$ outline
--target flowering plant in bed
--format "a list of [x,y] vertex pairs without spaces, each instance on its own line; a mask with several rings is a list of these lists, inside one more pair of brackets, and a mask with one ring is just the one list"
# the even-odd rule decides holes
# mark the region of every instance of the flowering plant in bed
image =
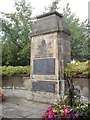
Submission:
[[66,75],[68,88],[68,95],[63,97],[65,98],[64,99],[60,101],[61,100],[57,100],[56,104],[55,102],[54,105],[48,107],[47,111],[45,112],[45,116],[44,114],[43,120],[77,120],[75,119],[82,120],[90,120],[90,106],[89,108],[88,103],[82,102],[81,103],[81,99],[80,90],[76,88],[75,87],[73,83],[73,75],[71,71],[69,75],[68,74]]
[[78,120],[78,119],[82,120],[87,118],[90,113],[90,109],[88,108],[88,104],[86,103],[78,104],[76,107],[76,105],[71,107],[70,105],[66,104],[64,100],[62,101],[58,101],[55,103],[54,104],[54,105],[48,107],[47,111],[46,111],[44,116],[43,119],[44,120]]

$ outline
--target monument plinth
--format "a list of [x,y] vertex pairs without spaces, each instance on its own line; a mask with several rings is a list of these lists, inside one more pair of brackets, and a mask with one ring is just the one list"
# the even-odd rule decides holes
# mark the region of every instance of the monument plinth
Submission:
[[70,37],[70,32],[66,23],[63,19],[63,16],[57,12],[51,12],[39,16],[38,15],[37,20],[32,27],[31,40],[31,62],[30,60],[31,65],[30,70],[31,68],[30,81],[30,90],[27,94],[27,99],[40,102],[51,102],[52,99],[52,101],[59,96],[62,97],[62,93],[64,93],[64,67],[67,62],[70,62],[70,42],[69,35]]

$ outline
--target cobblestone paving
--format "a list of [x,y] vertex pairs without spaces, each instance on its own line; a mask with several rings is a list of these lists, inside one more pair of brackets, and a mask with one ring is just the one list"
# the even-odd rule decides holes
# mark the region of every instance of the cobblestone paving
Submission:
[[0,105],[0,109],[1,113],[0,116],[6,118],[42,118],[42,117],[44,114],[46,110],[49,105],[50,104],[45,104],[29,101],[28,102],[25,98],[21,97],[13,96],[9,96],[8,98],[8,95],[6,101],[1,104]]

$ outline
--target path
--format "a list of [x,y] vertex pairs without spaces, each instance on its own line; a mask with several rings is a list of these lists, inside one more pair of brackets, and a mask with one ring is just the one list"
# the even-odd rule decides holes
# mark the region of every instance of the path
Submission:
[[[2,117],[9,118],[42,118],[42,117],[44,114],[46,110],[49,105],[50,104],[45,104],[29,101],[28,101],[23,97],[25,96],[19,96],[19,94],[23,91],[18,90],[19,91],[17,96],[14,95],[16,95],[15,93],[15,89],[14,92],[11,96],[8,97],[7,95],[7,98],[5,102],[3,102],[2,107]],[[11,94],[9,93],[13,91],[10,90],[5,90],[10,92],[6,92],[9,94]],[[22,93],[23,95],[26,93]],[[17,93],[17,89],[16,92]]]

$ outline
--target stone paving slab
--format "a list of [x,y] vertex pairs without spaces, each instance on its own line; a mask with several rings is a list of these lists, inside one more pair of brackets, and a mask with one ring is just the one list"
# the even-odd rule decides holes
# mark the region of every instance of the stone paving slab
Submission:
[[2,114],[0,114],[1,117],[6,118],[42,118],[42,117],[47,109],[48,106],[50,106],[50,104],[46,104],[34,102],[32,101],[28,101],[23,97],[16,96],[12,95],[13,96],[7,96],[6,101],[2,103]]
[[7,97],[8,96],[14,96],[21,97],[25,98],[26,96],[26,94],[28,90],[18,89],[4,89],[4,91]]

